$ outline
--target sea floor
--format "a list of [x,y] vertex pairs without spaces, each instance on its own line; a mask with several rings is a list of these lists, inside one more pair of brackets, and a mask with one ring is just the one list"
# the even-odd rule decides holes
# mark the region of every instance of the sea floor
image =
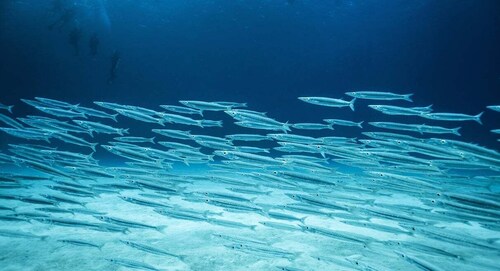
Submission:
[[[418,264],[402,257],[398,253],[410,255],[440,270],[499,270],[500,254],[500,232],[483,228],[477,222],[467,223],[444,220],[431,226],[435,229],[444,229],[455,234],[476,237],[479,244],[487,244],[496,250],[448,242],[417,233],[404,233],[405,229],[393,219],[372,218],[366,221],[391,228],[376,229],[345,224],[340,221],[363,221],[357,213],[348,211],[335,211],[325,208],[315,208],[319,212],[328,214],[299,213],[279,209],[280,206],[297,203],[286,194],[298,192],[276,187],[230,184],[216,181],[214,176],[244,179],[241,174],[235,173],[233,177],[227,172],[215,174],[208,168],[199,167],[192,170],[188,168],[172,174],[182,178],[156,177],[159,181],[173,183],[180,193],[168,193],[147,188],[135,189],[115,188],[110,184],[126,184],[126,179],[97,178],[71,181],[76,186],[94,187],[95,196],[87,197],[67,196],[81,202],[82,206],[71,203],[60,202],[55,206],[12,199],[0,199],[0,214],[4,219],[0,220],[0,270],[208,270],[428,270]],[[401,193],[373,194],[360,188],[349,191],[338,186],[339,191],[331,191],[332,197],[342,189],[344,198],[364,199],[357,204],[375,203],[387,207],[393,206],[396,213],[402,205],[419,210],[427,207],[417,196]],[[260,191],[251,196],[239,193],[244,198],[251,198],[251,206],[260,206],[265,212],[222,208],[197,196],[212,193],[229,193],[228,188]],[[46,194],[65,194],[55,192],[54,186],[60,185],[69,186],[68,180],[51,178],[43,180],[23,180],[21,188],[9,189],[1,188],[2,195],[14,195],[39,198]],[[99,219],[100,215],[156,227],[151,228],[135,225],[124,232],[72,225],[72,221],[83,221],[91,223],[104,223]],[[163,215],[154,211],[162,208],[129,202],[120,197],[140,199],[195,214],[195,218],[174,218],[175,215]],[[338,236],[303,230],[305,226],[326,229],[343,234]],[[303,220],[286,219],[271,217],[265,213],[274,210]],[[7,169],[14,175],[37,175],[33,170]],[[145,245],[158,249],[154,251],[132,246],[126,242]],[[40,209],[46,207],[71,211],[64,214]],[[64,226],[49,222],[55,218],[69,223]],[[9,221],[4,217],[19,214],[19,221]],[[278,226],[270,227],[258,222],[276,222]],[[309,193],[316,189],[323,194],[322,188],[311,186]],[[234,222],[220,225],[217,219]],[[392,227],[400,232],[391,232]],[[120,226],[115,223],[104,224]]]

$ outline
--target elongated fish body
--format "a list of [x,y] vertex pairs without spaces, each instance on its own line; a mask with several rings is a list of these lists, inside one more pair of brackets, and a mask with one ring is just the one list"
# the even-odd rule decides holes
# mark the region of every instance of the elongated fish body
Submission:
[[118,258],[107,258],[106,260],[110,262],[111,263],[118,265],[135,269],[145,270],[156,271],[160,271],[160,269],[158,269],[146,263],[128,259]]
[[337,119],[322,119],[326,122],[333,125],[347,126],[363,128],[362,125],[363,121],[359,122],[355,122],[347,120]]
[[105,102],[95,101],[93,103],[104,108],[116,111],[116,109],[128,109],[130,108],[125,105],[121,105],[116,103]]
[[420,125],[416,124],[409,124],[390,122],[369,122],[370,125],[380,128],[395,130],[405,131],[409,131],[422,133],[420,129]]
[[226,138],[236,141],[260,141],[271,140],[268,136],[255,134],[235,134],[231,135],[226,135]]
[[120,240],[121,243],[139,250],[145,251],[145,252],[157,255],[174,257],[177,258],[182,259],[185,257],[174,254],[171,253],[162,249],[151,246],[144,244],[127,240]]
[[152,132],[168,137],[179,139],[186,139],[188,140],[192,138],[190,131],[177,130],[167,129],[153,129]]
[[312,123],[311,123],[296,123],[291,126],[296,129],[309,130],[323,130],[325,129],[334,130],[333,125],[331,124]]
[[78,106],[76,109],[75,107],[75,111],[85,114],[85,115],[100,118],[111,119],[117,122],[117,118],[118,114],[111,114],[95,109],[86,107]]
[[387,105],[369,105],[367,106],[382,113],[389,115],[398,115],[415,116],[419,116],[423,114],[428,113],[432,111],[431,106],[425,107],[415,107],[411,108],[395,106]]
[[356,97],[349,101],[344,100],[340,99],[324,97],[298,97],[298,99],[307,103],[323,106],[332,107],[350,107],[353,112],[354,110],[354,102],[356,101]]
[[206,111],[220,111],[229,110],[235,106],[232,104],[223,104],[216,102],[193,101],[189,101],[185,100],[183,101],[178,101],[182,104],[188,107],[189,107],[200,110],[201,112]]
[[441,134],[451,134],[459,136],[461,136],[462,135],[458,132],[460,131],[461,127],[451,128],[442,127],[438,126],[433,126],[422,124],[424,125],[420,125],[418,129],[422,133]]
[[48,142],[49,142],[50,137],[54,135],[53,134],[49,132],[43,130],[31,128],[18,129],[12,128],[6,128],[0,127],[0,130],[12,136],[17,137],[22,139],[33,140],[42,140]]
[[277,131],[281,131],[285,132],[290,131],[290,127],[291,125],[287,123],[284,123],[279,125],[273,124],[269,124],[252,121],[239,121],[234,123],[235,124],[239,126],[254,129],[268,130]]
[[270,246],[265,246],[249,243],[236,243],[229,245],[224,245],[228,248],[232,250],[237,250],[254,254],[258,256],[272,258],[280,257],[292,260],[298,257],[298,253],[291,252]]
[[67,122],[54,119],[45,117],[37,116],[28,116],[28,119],[22,118],[18,118],[22,121],[31,126],[42,129],[45,129],[49,131],[64,132],[87,133],[92,136],[90,131],[80,126],[75,124],[71,124]]
[[222,219],[210,218],[207,221],[208,223],[217,225],[225,227],[228,227],[240,229],[246,229],[255,230],[256,226],[257,225],[249,225],[241,223],[234,221],[226,220]]
[[144,122],[159,124],[163,126],[164,126],[164,120],[161,118],[154,117],[152,116],[131,110],[125,109],[116,109],[117,112],[122,115],[130,118]]
[[280,230],[293,231],[303,231],[302,228],[294,224],[290,224],[278,222],[268,221],[259,221],[259,223],[267,227],[276,229]]
[[88,241],[87,240],[71,239],[60,239],[56,241],[63,243],[77,246],[90,247],[101,249],[103,245],[99,245]]
[[11,118],[10,117],[0,113],[0,121],[14,128],[21,129],[25,128],[22,124],[15,120]]
[[307,144],[316,143],[321,143],[323,142],[319,139],[313,137],[300,135],[290,134],[268,134],[267,137],[270,138],[281,141],[285,141],[299,143]]
[[102,215],[95,217],[102,221],[109,223],[115,224],[119,226],[135,228],[142,228],[159,230],[163,227],[159,227],[146,224],[133,221],[126,220],[114,217],[105,216],[103,215]]
[[443,271],[446,269],[443,269],[437,266],[426,261],[411,255],[403,253],[404,252],[395,251],[395,253],[408,262],[413,265],[422,270],[437,271]]
[[35,97],[36,100],[52,107],[66,108],[70,109],[74,109],[78,107],[80,105],[76,104],[71,104],[63,101],[52,99],[40,97]]
[[398,94],[389,92],[367,91],[356,91],[354,92],[346,92],[345,94],[356,98],[374,100],[403,100],[407,101],[412,102],[411,95],[412,97],[413,93],[407,94]]
[[63,133],[57,132],[52,134],[52,137],[56,138],[67,143],[71,144],[78,145],[91,148],[94,152],[97,151],[95,147],[99,144],[97,143],[92,143],[80,138],[67,133]]
[[124,136],[120,136],[122,137],[115,137],[114,139],[122,142],[135,143],[155,143],[154,141],[155,137],[148,138],[142,137]]
[[282,165],[282,162],[276,160],[272,158],[266,156],[247,153],[235,151],[229,151],[223,150],[225,151],[216,151],[213,153],[219,156],[232,157],[237,157],[241,159],[254,160],[260,162],[265,162],[271,164],[278,165]]
[[21,238],[38,239],[43,240],[47,238],[47,236],[41,236],[33,234],[28,232],[24,232],[17,230],[13,231],[4,229],[1,229],[0,232],[0,236],[11,238]]
[[484,112],[480,112],[479,114],[475,115],[469,115],[457,113],[425,113],[420,115],[421,117],[434,120],[449,121],[475,121],[480,124],[482,124],[481,117],[482,116]]
[[86,120],[87,116],[86,115],[80,112],[76,112],[71,110],[57,108],[41,107],[35,107],[39,110],[43,112],[57,117],[68,118],[85,118]]
[[124,134],[128,134],[128,128],[117,128],[107,125],[96,122],[79,120],[73,120],[75,123],[89,130],[94,131],[98,133],[113,134],[117,134],[123,136]]
[[183,114],[191,114],[189,115],[196,114],[202,116],[203,116],[203,114],[202,110],[193,108],[180,106],[170,105],[160,105],[160,107],[161,107],[172,112]]

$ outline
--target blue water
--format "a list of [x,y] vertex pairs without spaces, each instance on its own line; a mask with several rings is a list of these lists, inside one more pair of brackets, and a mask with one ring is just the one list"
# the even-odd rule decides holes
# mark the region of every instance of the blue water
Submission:
[[[39,96],[58,98],[77,103],[106,100],[145,106],[157,106],[156,102],[173,103],[181,99],[248,101],[256,110],[266,111],[281,119],[299,121],[313,121],[324,110],[310,107],[296,100],[296,96],[342,96],[345,91],[370,89],[416,93],[415,102],[422,105],[434,104],[435,111],[477,114],[487,105],[499,101],[500,71],[499,2],[495,1],[353,1],[294,1],[292,5],[285,1],[61,1],[64,7],[77,10],[74,19],[61,30],[48,31],[47,27],[62,15],[52,9],[52,1],[6,1],[1,3],[0,32],[0,75],[4,103],[16,103],[18,99]],[[478,131],[464,128],[464,135],[474,141],[499,148],[490,132],[498,118],[491,114],[485,114],[485,129]],[[110,58],[114,50],[118,50],[122,57],[116,80],[112,85],[106,84],[110,67]],[[69,41],[69,33],[77,25],[82,31],[80,56],[74,56]],[[101,42],[95,59],[89,56],[88,40],[95,31]],[[355,118],[367,121],[381,118],[360,107]],[[99,8],[101,2],[105,8],[109,23],[103,21]],[[353,116],[348,112],[337,112],[339,118]]]
[[[370,126],[367,122],[382,121],[460,127],[461,136],[402,133],[422,138],[436,137],[477,144],[498,154],[500,136],[489,130],[500,129],[500,114],[485,107],[500,104],[500,1],[490,0],[355,1],[351,0],[254,0],[250,1],[120,0],[2,0],[0,6],[0,103],[14,106],[14,113],[0,112],[14,118],[35,115],[49,116],[19,100],[45,97],[106,111],[92,103],[97,100],[139,106],[160,111],[160,104],[180,105],[179,100],[247,102],[249,109],[263,112],[281,122],[319,122],[327,117],[363,122],[363,129],[335,126],[335,130],[311,131],[293,129],[293,133],[315,137],[337,136],[367,139],[361,131],[391,131]],[[143,270],[153,267],[162,270],[391,270],[498,270],[500,208],[471,204],[470,208],[485,208],[489,219],[473,217],[469,208],[464,218],[460,213],[438,213],[453,210],[433,204],[454,193],[475,196],[500,205],[499,160],[487,161],[488,166],[470,170],[446,169],[435,174],[408,170],[406,175],[432,183],[435,187],[400,188],[376,182],[362,170],[374,170],[332,162],[339,157],[327,155],[337,187],[299,182],[295,188],[262,183],[248,174],[258,172],[271,173],[282,168],[235,168],[217,171],[224,158],[216,156],[214,162],[198,164],[173,163],[171,170],[151,173],[140,177],[176,185],[179,194],[165,195],[153,189],[132,189],[98,190],[101,184],[115,183],[128,184],[134,177],[118,174],[113,178],[91,177],[73,182],[90,186],[96,197],[84,198],[85,208],[114,217],[167,228],[160,230],[134,228],[125,233],[89,230],[81,227],[59,226],[33,219],[24,222],[8,221],[12,215],[35,211],[43,205],[2,198],[0,204],[12,210],[1,210],[0,233],[0,270],[128,270],[125,264],[106,261],[110,259],[134,260],[148,265],[133,268]],[[420,227],[447,234],[464,234],[469,238],[459,245],[422,233],[402,234],[342,223],[345,219],[365,221],[366,209],[381,208],[431,221]],[[157,137],[157,141],[170,139],[150,132],[154,128],[173,128],[220,137],[236,133],[275,133],[238,127],[227,113],[206,111],[204,119],[223,120],[223,128],[205,128],[177,125],[162,127],[119,116],[117,122],[101,120],[108,125],[130,129],[132,136]],[[215,181],[213,176],[237,178],[253,184],[264,193],[254,197],[244,193],[264,212],[234,212],[193,199],[192,195],[209,191],[226,193],[239,185]],[[290,198],[290,193],[301,193],[347,204],[348,211],[336,211],[331,216],[286,212],[306,219],[301,223],[272,219],[267,212],[298,201]],[[1,177],[10,178],[10,174],[42,176],[48,179],[16,181],[23,187],[13,189],[2,186],[1,195],[28,197],[59,192],[49,188],[63,178],[0,160]],[[413,103],[402,101],[383,102],[357,99],[354,110],[316,106],[297,100],[301,96],[323,96],[351,100],[345,92],[366,90],[413,94]],[[380,103],[402,106],[432,106],[434,112],[450,112],[474,115],[484,111],[481,125],[473,121],[443,122],[412,116],[389,116],[370,109],[367,105]],[[118,196],[138,197],[201,212],[208,211],[218,213],[207,217],[242,223],[255,229],[159,216],[152,208],[123,201]],[[0,132],[0,154],[15,155],[7,150],[14,144],[38,143],[77,153],[89,154],[91,150],[52,139],[50,144],[17,138]],[[327,228],[371,240],[363,244],[325,236],[304,229],[305,225]],[[126,166],[123,159],[98,146],[95,156],[101,169]],[[236,243],[221,239],[217,234],[242,238],[238,243],[245,245],[262,242],[275,253],[231,248]],[[370,222],[406,231],[409,224],[403,218],[368,217]],[[140,242],[182,257],[159,255],[125,245],[120,240]],[[99,223],[95,216],[77,213],[54,214],[59,217]],[[263,226],[262,221],[273,221],[295,226],[295,231]],[[65,244],[60,241],[73,238],[96,244],[101,248]],[[94,140],[86,135],[81,138],[104,145],[116,136],[98,134]],[[109,80],[114,51],[120,58],[115,70],[116,78]],[[398,257],[399,251],[426,262],[422,265]],[[90,42],[92,35],[98,38],[97,54],[91,55]],[[276,142],[268,141],[249,145],[265,148],[277,147]],[[425,245],[460,257],[452,257],[421,248]],[[4,230],[38,235],[16,237]],[[389,161],[383,161],[376,171],[388,170]],[[266,156],[275,158],[285,153],[272,150]],[[324,172],[310,172],[306,174],[324,176]],[[63,204],[57,206],[66,209],[76,206]],[[171,178],[179,178],[186,182],[176,183]],[[211,154],[212,149],[203,148],[204,153]]]

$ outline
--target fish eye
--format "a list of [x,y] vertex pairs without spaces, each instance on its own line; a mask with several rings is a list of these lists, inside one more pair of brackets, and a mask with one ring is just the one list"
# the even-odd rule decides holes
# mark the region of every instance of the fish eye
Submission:
[[223,151],[223,155],[227,155],[229,153],[227,151]]
[[440,196],[441,196],[441,193],[438,193],[435,195]]
[[443,139],[439,141],[441,142],[439,143],[445,144],[446,142],[447,141]]
[[399,242],[396,243],[399,245],[401,245],[401,243]]
[[396,140],[397,144],[401,144],[401,140],[397,140],[397,142]]
[[276,175],[279,173],[277,171],[273,171],[273,174]]

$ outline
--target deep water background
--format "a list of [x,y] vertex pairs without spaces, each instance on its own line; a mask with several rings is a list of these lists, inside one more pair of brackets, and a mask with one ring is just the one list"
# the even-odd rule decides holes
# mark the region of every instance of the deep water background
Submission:
[[[5,0],[0,2],[0,77],[1,103],[18,105],[14,113],[19,116],[35,112],[19,102],[19,98],[48,97],[89,106],[92,101],[99,100],[153,107],[162,104],[174,104],[180,99],[247,101],[251,109],[265,111],[279,120],[294,122],[319,122],[324,118],[342,118],[360,121],[393,121],[421,123],[451,127],[462,126],[463,140],[498,149],[499,143],[489,130],[500,128],[500,114],[486,109],[481,126],[473,122],[456,123],[436,122],[422,119],[387,116],[367,108],[369,101],[357,101],[355,114],[347,108],[335,109],[317,107],[298,101],[296,96],[325,96],[348,99],[343,92],[357,90],[376,90],[415,94],[414,103],[394,102],[390,104],[425,106],[434,103],[434,111],[478,114],[488,105],[500,103],[500,1],[492,0],[351,1],[343,0],[237,0],[214,1],[156,0],[60,1],[67,8],[73,8],[77,12],[74,20],[61,30],[48,31],[48,26],[61,15],[52,6],[59,1]],[[230,119],[221,114],[209,113],[207,119],[224,119],[225,129],[207,129],[213,135],[253,131],[232,125]],[[69,42],[69,32],[77,25],[83,30],[80,55],[75,56]],[[113,50],[120,51],[121,59],[114,84],[106,84]],[[89,38],[93,32],[98,32],[100,43],[98,55],[92,59],[88,46]],[[152,128],[121,117],[119,126],[134,127],[134,136]],[[329,135],[359,136],[360,129],[339,127]],[[2,133],[0,140],[4,143],[13,140]],[[109,20],[108,25],[100,8],[101,3]],[[310,132],[314,135],[326,134]]]

